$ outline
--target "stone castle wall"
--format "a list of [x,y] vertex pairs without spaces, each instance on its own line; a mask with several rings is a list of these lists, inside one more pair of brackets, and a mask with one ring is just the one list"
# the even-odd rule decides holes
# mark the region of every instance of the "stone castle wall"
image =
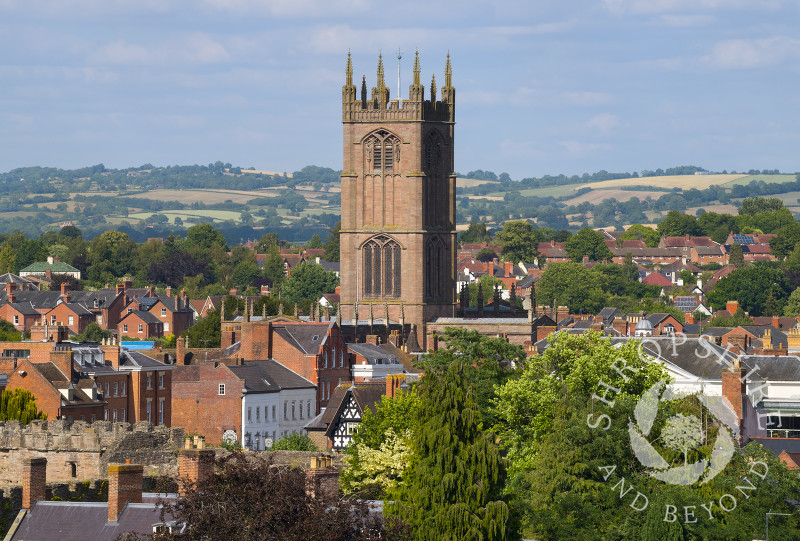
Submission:
[[174,452],[182,446],[184,434],[183,429],[152,425],[146,422],[131,424],[100,421],[90,424],[80,421],[34,421],[22,427],[17,421],[0,422],[0,486],[21,484],[23,458],[47,458],[47,482],[70,482],[107,477],[108,463],[123,462],[127,459],[145,466],[146,475],[168,475],[176,472],[177,462]]

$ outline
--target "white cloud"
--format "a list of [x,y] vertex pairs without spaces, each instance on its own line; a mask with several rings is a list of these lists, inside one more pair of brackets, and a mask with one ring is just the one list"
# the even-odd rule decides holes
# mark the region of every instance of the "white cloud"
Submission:
[[774,9],[783,4],[785,0],[602,0],[602,4],[610,11],[620,13],[658,13],[683,10],[699,11],[712,10],[743,9]]
[[730,40],[717,43],[711,53],[702,60],[713,67],[725,69],[746,69],[777,65],[787,62],[795,62],[800,61],[800,40],[784,36],[775,36],[771,38]]
[[610,94],[598,92],[580,91],[576,91],[572,92],[568,92],[564,96],[569,104],[573,105],[590,107],[610,104],[613,100],[613,96]]
[[176,37],[166,42],[144,45],[127,42],[123,40],[114,41],[103,46],[92,53],[89,59],[91,63],[118,65],[139,65],[201,64],[224,62],[231,57],[224,46],[207,35],[200,33],[194,33]]
[[602,143],[593,143],[577,141],[563,141],[558,144],[566,149],[569,154],[576,157],[579,157],[596,154],[602,151],[607,151],[611,149],[611,145]]
[[595,116],[586,122],[585,127],[607,134],[611,133],[613,130],[621,125],[619,118],[616,115],[608,113],[604,113]]

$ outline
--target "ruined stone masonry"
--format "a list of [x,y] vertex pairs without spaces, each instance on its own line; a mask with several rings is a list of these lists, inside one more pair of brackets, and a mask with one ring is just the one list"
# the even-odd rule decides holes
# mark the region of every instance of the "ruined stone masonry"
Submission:
[[90,425],[80,421],[34,421],[23,427],[17,421],[0,422],[0,486],[20,485],[24,459],[42,457],[47,459],[47,483],[72,482],[107,477],[108,463],[123,462],[127,459],[144,466],[146,475],[175,474],[177,465],[175,451],[182,446],[184,435],[183,429],[152,425],[146,422],[140,422],[133,424],[98,421]]

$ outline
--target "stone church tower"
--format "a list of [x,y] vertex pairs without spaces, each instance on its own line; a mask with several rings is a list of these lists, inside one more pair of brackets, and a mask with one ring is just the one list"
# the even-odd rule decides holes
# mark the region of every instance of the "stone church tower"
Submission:
[[449,53],[446,62],[444,85],[438,93],[434,76],[427,101],[424,87],[420,82],[420,66],[417,52],[408,100],[390,100],[382,60],[379,56],[376,87],[368,94],[365,79],[359,91],[353,83],[353,67],[348,53],[345,84],[342,89],[343,132],[342,217],[340,240],[341,268],[341,319],[345,321],[372,317],[382,318],[388,312],[390,321],[404,324],[406,331],[414,324],[420,345],[425,348],[426,323],[437,317],[453,317],[455,304],[455,261],[456,251],[455,209],[456,179],[454,167],[455,90],[452,86]]

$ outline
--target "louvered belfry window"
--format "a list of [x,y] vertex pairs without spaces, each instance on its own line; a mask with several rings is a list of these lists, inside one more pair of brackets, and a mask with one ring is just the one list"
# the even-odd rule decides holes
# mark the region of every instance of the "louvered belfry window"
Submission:
[[399,244],[389,237],[381,235],[370,240],[362,247],[363,261],[363,271],[364,297],[369,298],[398,298],[401,294],[401,248]]
[[366,159],[371,163],[371,168],[372,172],[392,172],[395,168],[396,163],[399,162],[399,150],[400,142],[397,137],[384,130],[380,130],[369,137],[364,143]]

